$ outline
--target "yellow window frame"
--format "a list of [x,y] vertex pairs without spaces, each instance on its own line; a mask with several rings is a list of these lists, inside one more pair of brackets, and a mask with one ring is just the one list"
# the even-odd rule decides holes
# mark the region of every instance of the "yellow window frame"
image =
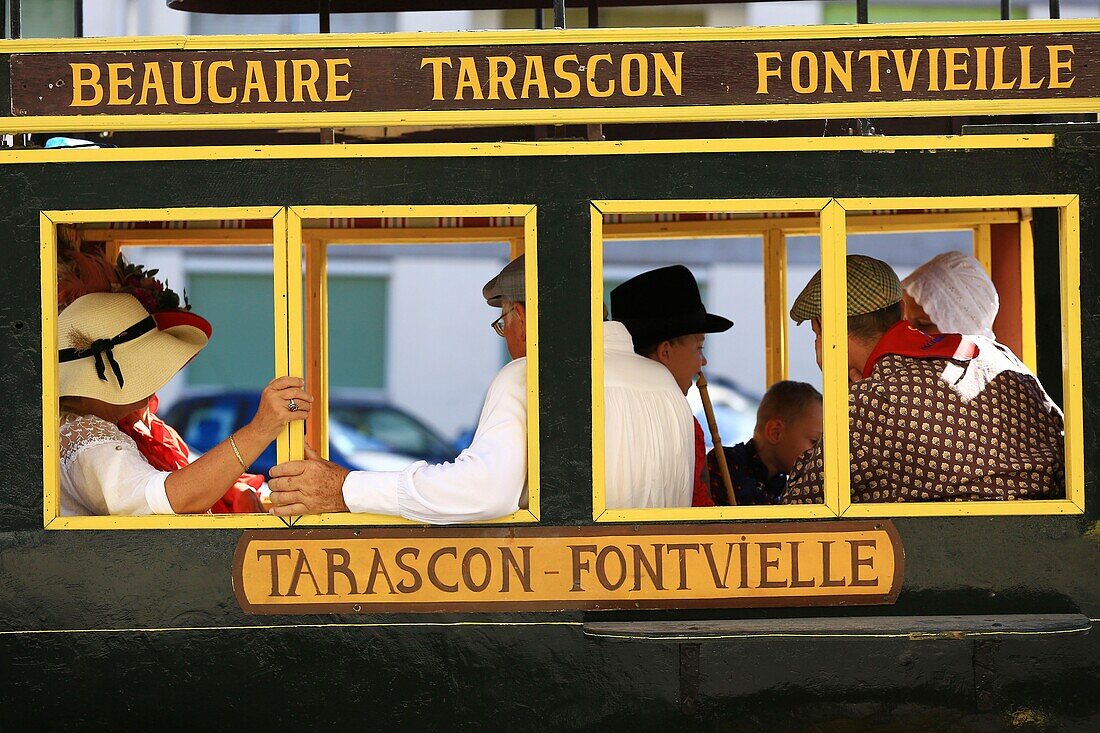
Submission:
[[[301,323],[291,342],[290,363],[294,373],[304,376],[317,393],[314,426],[316,443],[326,454],[328,445],[328,353],[327,248],[329,244],[394,244],[395,237],[378,232],[365,242],[362,237],[345,230],[302,230],[303,219],[356,218],[513,217],[524,219],[521,232],[508,231],[505,237],[488,230],[479,230],[474,239],[457,228],[452,238],[442,231],[427,229],[421,234],[405,230],[399,243],[439,244],[443,245],[457,241],[470,242],[507,241],[512,258],[525,253],[525,285],[527,296],[527,401],[528,509],[521,508],[510,515],[476,524],[536,523],[540,517],[538,361],[538,304],[536,207],[529,204],[458,205],[440,205],[290,206],[288,214],[288,251],[298,253],[297,266],[300,271],[304,262],[305,290],[298,295],[305,298],[306,335],[311,364],[304,363]],[[329,513],[295,518],[294,526],[346,526],[393,525],[426,526],[403,518],[386,515],[346,513]],[[300,457],[304,431],[301,423],[294,423],[292,454]],[[300,299],[292,313],[303,312]],[[302,278],[291,278],[301,291]]]
[[[966,516],[1080,514],[1084,512],[1083,417],[1080,321],[1080,227],[1077,195],[1039,195],[934,197],[591,201],[591,262],[593,517],[596,522],[631,522],[892,517],[909,516]],[[816,218],[821,254],[823,315],[823,352],[825,476],[824,503],[813,505],[610,509],[606,507],[603,384],[603,240],[614,238],[613,225],[604,225],[604,214],[805,212]],[[1041,206],[1060,209],[1060,270],[1065,418],[1066,499],[994,502],[852,503],[850,497],[850,454],[847,400],[846,240],[849,223],[855,232],[894,231],[907,227],[910,222],[868,223],[848,218],[848,213],[898,209],[935,209],[950,225],[937,225],[924,215],[905,215],[922,229],[956,228],[966,222],[976,227],[1008,221],[1004,212],[977,212],[973,209],[1017,209],[1027,211]],[[766,292],[785,295],[778,285],[785,277],[785,253],[781,234],[771,233],[775,225],[766,220],[762,224],[746,225],[724,236],[764,236]],[[767,317],[781,316],[784,325],[766,324],[768,373],[786,375],[786,310],[772,303],[766,310]],[[1034,292],[1024,291],[1025,363],[1034,364]],[[1017,217],[1021,227],[1024,286],[1032,282],[1030,216]],[[719,236],[721,222],[698,222],[665,235],[671,237],[692,236],[688,226],[696,226],[695,236]],[[637,233],[619,231],[620,238],[636,238]],[[798,233],[813,232],[803,226]]]
[[[197,529],[279,528],[288,525],[281,518],[267,514],[110,516],[61,516],[60,511],[60,449],[58,437],[59,407],[57,309],[57,228],[63,225],[96,224],[157,221],[216,221],[230,219],[270,219],[272,223],[270,239],[273,247],[274,289],[273,311],[275,331],[274,374],[287,374],[290,364],[287,351],[288,335],[288,314],[286,226],[287,210],[280,206],[252,207],[151,208],[147,209],[51,210],[40,212],[41,322],[42,355],[43,513],[44,528],[54,530]],[[281,462],[290,456],[290,432],[285,430],[278,438],[277,455]]]

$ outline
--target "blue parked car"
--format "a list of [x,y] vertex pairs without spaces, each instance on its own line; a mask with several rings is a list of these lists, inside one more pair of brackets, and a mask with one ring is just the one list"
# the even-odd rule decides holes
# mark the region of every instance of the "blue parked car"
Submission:
[[[456,456],[454,448],[423,423],[409,414],[386,403],[357,397],[335,396],[329,402],[329,459],[351,470],[399,471],[419,459],[434,463],[453,460]],[[201,453],[209,450],[247,423],[255,413],[260,398],[257,391],[220,391],[188,394],[174,403],[160,416],[178,431],[192,451]],[[250,467],[251,472],[267,475],[276,461],[276,448],[273,442]]]

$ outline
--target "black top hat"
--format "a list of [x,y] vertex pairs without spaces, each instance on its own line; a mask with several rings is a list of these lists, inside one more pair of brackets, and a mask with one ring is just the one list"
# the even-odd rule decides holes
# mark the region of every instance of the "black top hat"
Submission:
[[724,332],[733,326],[732,321],[706,312],[696,280],[688,268],[681,265],[674,265],[647,272],[630,279],[612,290],[610,294],[612,318],[624,324],[632,336],[636,349],[643,349],[686,334]]

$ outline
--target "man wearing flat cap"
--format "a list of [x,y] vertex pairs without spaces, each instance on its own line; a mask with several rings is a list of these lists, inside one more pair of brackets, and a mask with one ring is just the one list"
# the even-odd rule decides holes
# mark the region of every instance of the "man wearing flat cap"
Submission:
[[[946,333],[931,336],[902,321],[902,288],[895,273],[886,263],[866,256],[850,255],[847,259],[847,290],[851,498],[853,502],[996,500],[1064,497],[1063,418],[1033,374],[1007,349],[986,337]],[[823,499],[823,444],[819,441],[791,470],[783,503],[821,503]],[[809,320],[815,334],[819,367],[821,363],[821,275],[819,271],[797,298],[789,315],[797,324]]]
[[[512,361],[500,370],[490,385],[472,444],[451,463],[432,466],[420,461],[400,472],[350,471],[322,459],[307,449],[308,460],[284,463],[272,469],[270,485],[274,514],[287,515],[348,511],[401,516],[414,521],[437,524],[488,520],[508,515],[527,505],[527,427],[525,258],[520,255],[484,286],[482,294],[488,305],[500,308],[500,316],[491,326],[505,340]],[[666,370],[630,352],[628,334],[617,324],[605,324],[606,485],[609,503],[629,486],[650,487],[655,494],[669,483],[689,482],[686,463],[690,454],[690,426],[691,414]],[[684,438],[679,441],[661,439],[678,426]]]
[[[708,313],[702,301],[698,285],[691,271],[682,265],[674,265],[643,273],[614,288],[610,295],[612,317],[623,324],[632,336],[635,353],[664,365],[674,378],[682,394],[686,396],[696,376],[707,363],[703,351],[706,334],[726,331],[734,325],[729,319]],[[682,496],[674,506],[713,506],[706,469],[705,443],[701,425],[692,417],[694,440],[692,485],[690,493]]]

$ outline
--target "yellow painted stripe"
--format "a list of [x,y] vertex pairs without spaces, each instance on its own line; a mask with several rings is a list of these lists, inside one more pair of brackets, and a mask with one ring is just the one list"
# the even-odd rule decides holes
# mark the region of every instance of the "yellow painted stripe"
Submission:
[[[959,516],[1063,515],[1083,514],[1083,508],[1070,500],[1029,500],[1011,501],[912,502],[890,503],[865,503],[851,504],[843,513],[844,519],[867,518]],[[1067,493],[1069,490],[1069,472],[1067,466]]]
[[1054,134],[1015,135],[938,136],[934,135],[867,137],[815,137],[675,140],[478,143],[400,143],[380,145],[295,145],[56,149],[46,150],[0,150],[0,164],[103,162],[115,161],[301,159],[338,159],[424,157],[554,156],[751,152],[805,152],[850,151],[886,152],[904,150],[955,150],[1049,148],[1054,145]]
[[0,117],[0,132],[7,134],[26,133],[46,133],[64,130],[75,132],[167,130],[307,129],[331,127],[408,126],[450,125],[455,126],[486,126],[506,124],[634,123],[760,121],[834,118],[1076,113],[1091,113],[1100,108],[1100,98],[1084,98],[838,102],[803,104],[714,105],[551,109],[403,110],[364,112],[277,112],[139,115],[63,115],[32,117]]
[[57,321],[58,308],[57,289],[57,224],[43,211],[39,216],[40,226],[40,268],[42,371],[42,453],[44,458],[43,473],[43,524],[47,527],[60,516],[59,377]]
[[1021,359],[1033,373],[1037,373],[1036,314],[1036,306],[1034,260],[1034,245],[1032,217],[1028,215],[1020,221],[1020,259],[1021,275],[1020,279],[1022,308],[1021,321],[1023,339]]
[[543,30],[499,30],[446,32],[278,35],[273,34],[205,36],[164,36],[131,38],[45,39],[0,40],[0,53],[63,52],[129,50],[171,50],[294,49],[360,47],[495,46],[526,44],[666,42],[826,39],[926,36],[1011,35],[1034,33],[1068,33],[1100,31],[1100,22],[1094,19],[981,21],[845,25],[790,26],[716,28],[646,28]]
[[[539,339],[540,321],[538,275],[537,208],[529,205],[522,215],[524,219],[525,291],[526,298],[527,406],[528,488],[528,511],[537,522],[540,515],[541,477],[539,372]],[[494,216],[507,216],[499,212],[509,209],[503,205]]]
[[1075,196],[1060,211],[1059,223],[1060,245],[1060,279],[1062,334],[1063,394],[1065,426],[1065,448],[1066,498],[1082,512],[1084,507],[1085,493],[1083,406],[1082,389],[1083,385],[1080,298],[1080,200]]
[[604,296],[603,253],[603,211],[598,202],[593,202],[590,208],[590,243],[591,277],[590,281],[591,375],[592,461],[592,512],[594,520],[600,521],[607,511],[606,492],[606,482],[605,435],[606,423],[604,399],[604,379],[603,318]]
[[824,502],[838,514],[843,514],[850,502],[850,458],[848,392],[847,305],[845,208],[834,200],[824,207],[821,216],[820,251],[821,265],[821,328],[824,410]]

